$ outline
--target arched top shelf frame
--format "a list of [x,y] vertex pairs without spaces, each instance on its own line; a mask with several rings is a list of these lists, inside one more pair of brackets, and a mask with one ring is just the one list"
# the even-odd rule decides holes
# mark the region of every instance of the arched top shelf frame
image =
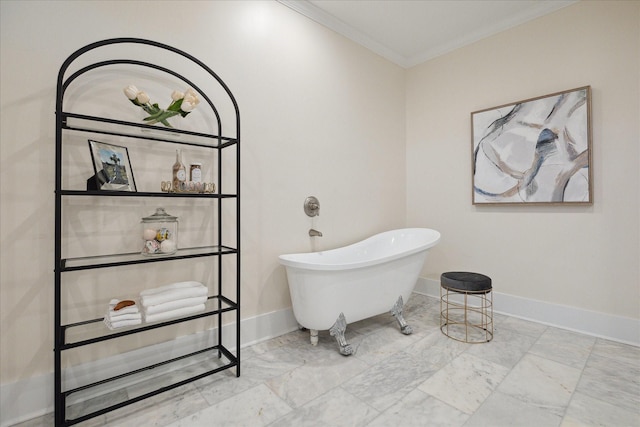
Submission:
[[[237,101],[226,84],[214,71],[201,61],[193,56],[181,50],[162,43],[140,38],[113,38],[92,43],[77,50],[66,59],[59,71],[57,81],[56,101],[57,135],[60,141],[62,128],[73,128],[67,125],[67,118],[72,118],[139,128],[158,128],[151,125],[66,112],[63,110],[65,92],[74,81],[89,71],[103,67],[122,64],[151,68],[172,75],[193,88],[206,102],[215,116],[218,131],[216,135],[172,128],[162,128],[163,132],[192,135],[196,137],[217,140],[217,146],[221,147],[231,144],[238,144],[240,139],[240,116]],[[229,97],[235,111],[235,118],[236,130],[235,137],[225,137],[222,133],[222,122],[218,111],[214,104],[204,91],[199,88],[193,81],[170,69],[153,63],[131,59],[113,59],[96,62],[81,68],[66,77],[69,67],[80,57],[96,49],[107,46],[126,43],[147,45],[172,52],[188,60],[197,65],[217,81]],[[155,136],[126,134],[130,137],[182,143],[173,139]],[[182,142],[187,145],[208,146],[206,144]],[[101,129],[101,133],[124,135],[119,132],[109,132]],[[92,130],[90,129],[74,128],[79,130]]]

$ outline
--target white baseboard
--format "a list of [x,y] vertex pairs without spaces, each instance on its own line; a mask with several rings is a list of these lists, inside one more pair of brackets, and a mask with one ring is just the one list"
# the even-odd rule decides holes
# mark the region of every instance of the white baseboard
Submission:
[[[615,341],[640,346],[640,321],[632,319],[498,293],[494,292],[493,299],[495,312]],[[202,333],[181,337],[175,340],[143,348],[66,370],[64,374],[65,383],[74,386],[88,383],[99,372],[101,377],[115,374],[114,367],[126,367],[128,371],[157,362],[158,355],[162,355],[163,359],[211,344],[211,330]],[[6,427],[53,411],[54,378],[52,373],[0,385],[0,427]],[[299,327],[290,308],[242,320],[241,346],[243,347],[287,333]],[[419,278],[414,292],[438,298],[440,285],[438,280]],[[235,342],[235,325],[224,325],[223,330],[223,342]]]
[[[195,334],[181,337],[174,340],[142,348],[82,365],[66,369],[63,376],[67,388],[72,388],[95,381],[96,376],[103,378],[122,373],[114,368],[132,371],[154,363],[194,351],[216,343],[211,341],[215,331],[210,330]],[[50,373],[0,385],[0,426],[5,427],[37,417],[54,411],[54,374]],[[241,348],[293,331],[299,327],[290,308],[242,320],[241,329]],[[233,324],[223,326],[223,342],[235,344],[235,328]],[[87,394],[85,398],[93,397]],[[230,350],[235,351],[234,346]]]
[[[494,312],[540,323],[597,337],[640,347],[640,320],[607,314],[593,311],[514,296],[493,291],[493,298]],[[424,278],[419,278],[414,292],[438,298],[440,297],[440,284],[439,280]]]

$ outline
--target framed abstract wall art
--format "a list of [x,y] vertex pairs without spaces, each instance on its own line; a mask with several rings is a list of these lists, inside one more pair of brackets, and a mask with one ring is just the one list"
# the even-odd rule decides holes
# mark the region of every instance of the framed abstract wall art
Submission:
[[591,138],[591,86],[578,88],[478,111],[471,113],[472,133],[472,201],[474,205],[493,204],[593,204],[591,164],[592,143]]

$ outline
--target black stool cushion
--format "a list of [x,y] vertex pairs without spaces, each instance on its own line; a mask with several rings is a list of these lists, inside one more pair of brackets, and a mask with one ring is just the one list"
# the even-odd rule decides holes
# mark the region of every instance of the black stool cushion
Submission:
[[469,292],[489,292],[492,288],[492,282],[490,277],[482,274],[470,272],[446,272],[441,275],[441,286],[452,291]]

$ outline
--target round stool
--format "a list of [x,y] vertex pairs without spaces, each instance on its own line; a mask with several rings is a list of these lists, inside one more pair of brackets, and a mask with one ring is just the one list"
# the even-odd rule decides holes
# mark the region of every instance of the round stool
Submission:
[[492,284],[491,278],[482,274],[470,272],[446,272],[441,275],[440,301],[441,317],[440,327],[443,334],[453,339],[467,343],[482,343],[491,341],[493,337],[493,319]]

